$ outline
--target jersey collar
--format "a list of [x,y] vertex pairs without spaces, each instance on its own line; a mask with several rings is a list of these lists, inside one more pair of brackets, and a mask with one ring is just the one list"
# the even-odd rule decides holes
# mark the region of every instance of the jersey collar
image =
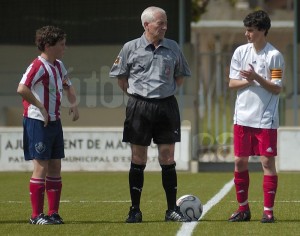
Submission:
[[[145,34],[143,34],[140,39],[140,46],[144,48],[146,48],[150,46],[152,44],[150,43],[149,43],[145,36]],[[160,41],[159,47],[164,46],[162,47],[169,48],[170,48],[168,44],[166,39],[164,37],[164,39]]]

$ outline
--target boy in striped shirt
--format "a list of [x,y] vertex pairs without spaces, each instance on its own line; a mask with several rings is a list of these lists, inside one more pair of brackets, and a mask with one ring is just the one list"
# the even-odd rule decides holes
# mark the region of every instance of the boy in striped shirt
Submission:
[[[36,31],[35,43],[41,53],[29,66],[23,76],[18,86],[17,93],[21,95],[23,99],[23,138],[24,156],[27,161],[32,160],[34,168],[29,184],[32,213],[29,224],[62,224],[63,220],[58,213],[62,185],[61,174],[61,159],[65,157],[64,152],[64,143],[62,127],[60,117],[60,109],[63,92],[64,90],[71,105],[69,111],[74,122],[80,117],[76,103],[76,94],[62,61],[60,60],[63,56],[66,45],[66,35],[63,30],[53,26],[44,26]],[[48,215],[43,214],[45,191],[48,199]]]

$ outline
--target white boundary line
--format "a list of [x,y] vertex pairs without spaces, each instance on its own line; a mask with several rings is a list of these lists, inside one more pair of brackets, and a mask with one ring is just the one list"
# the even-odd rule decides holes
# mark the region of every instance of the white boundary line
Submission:
[[[223,188],[212,198],[203,206],[203,212],[199,220],[201,220],[208,211],[215,205],[230,191],[234,184],[233,179],[231,180],[223,186]],[[194,229],[197,225],[199,221],[192,221],[194,222],[184,223],[183,223],[180,229],[177,233],[177,236],[191,236]]]

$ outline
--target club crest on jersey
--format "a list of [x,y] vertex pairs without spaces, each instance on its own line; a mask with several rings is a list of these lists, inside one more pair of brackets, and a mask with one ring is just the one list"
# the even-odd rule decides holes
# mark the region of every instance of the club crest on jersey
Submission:
[[56,88],[54,87],[49,87],[49,93],[51,93],[55,94],[56,92]]
[[36,152],[40,153],[39,154],[43,153],[46,149],[46,145],[42,142],[37,143],[35,144],[35,148]]
[[118,56],[115,61],[114,64],[117,65],[121,62],[122,58],[123,57]]

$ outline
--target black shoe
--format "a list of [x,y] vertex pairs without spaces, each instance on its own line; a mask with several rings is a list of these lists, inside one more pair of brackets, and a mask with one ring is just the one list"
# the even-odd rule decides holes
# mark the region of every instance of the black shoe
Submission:
[[64,221],[63,220],[58,213],[54,213],[50,215],[49,214],[49,219],[53,221],[55,225],[56,224],[64,224]]
[[30,218],[29,223],[32,224],[47,225],[51,225],[55,224],[48,216],[43,214],[42,212],[41,214],[34,218]]
[[130,207],[130,210],[127,217],[126,222],[127,223],[138,223],[142,222],[142,213],[139,208],[134,207]]
[[275,219],[273,215],[271,214],[267,214],[263,213],[263,216],[261,220],[261,223],[274,223],[275,221]]
[[239,210],[237,211],[231,215],[231,217],[227,220],[230,222],[235,222],[250,221],[251,217],[251,213],[250,210],[245,211],[241,211]]
[[184,217],[184,216],[181,212],[179,207],[177,207],[173,210],[167,210],[165,216],[165,221],[169,221],[182,222],[190,222],[190,220]]

